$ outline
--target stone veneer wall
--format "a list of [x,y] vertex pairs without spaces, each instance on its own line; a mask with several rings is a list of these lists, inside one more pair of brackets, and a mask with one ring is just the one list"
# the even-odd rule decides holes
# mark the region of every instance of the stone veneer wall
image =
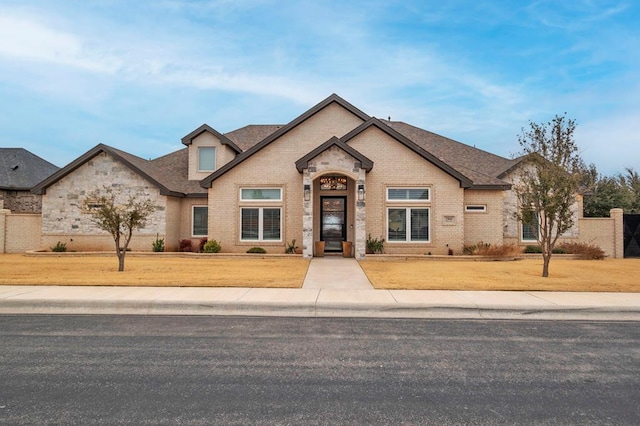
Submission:
[[167,225],[166,223],[167,197],[161,195],[156,187],[110,155],[103,152],[87,162],[71,173],[49,187],[43,197],[42,232],[42,246],[47,247],[55,245],[57,241],[66,243],[69,250],[89,251],[98,250],[114,250],[114,243],[112,237],[92,223],[89,216],[81,213],[80,206],[87,195],[95,189],[102,189],[106,185],[119,192],[118,199],[124,201],[131,195],[138,199],[150,198],[159,208],[149,216],[146,227],[137,232],[132,239],[130,246],[132,250],[150,251],[152,241],[156,238],[156,234],[162,235],[166,234]]
[[4,199],[4,208],[10,210],[14,213],[40,213],[42,206],[41,196],[34,194],[29,191],[22,191],[0,190],[0,199]]

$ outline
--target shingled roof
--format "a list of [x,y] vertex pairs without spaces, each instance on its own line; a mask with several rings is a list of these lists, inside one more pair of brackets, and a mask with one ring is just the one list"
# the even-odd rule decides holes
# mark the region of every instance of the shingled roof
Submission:
[[5,190],[18,190],[29,191],[37,184],[51,175],[56,172],[59,168],[51,163],[23,148],[0,148],[0,189]]
[[196,181],[188,181],[188,147],[153,160],[146,160],[142,158],[104,144],[99,144],[34,187],[32,191],[38,194],[44,193],[48,187],[72,172],[91,159],[103,152],[107,153],[126,165],[133,171],[148,180],[158,188],[161,194],[180,197],[206,197],[207,193]]
[[502,189],[509,189],[511,185],[498,177],[518,163],[517,159],[513,160],[502,157],[477,148],[411,125],[403,122],[382,120],[384,124],[394,129],[418,145],[423,149],[441,160],[473,181],[472,188],[477,189],[502,187]]

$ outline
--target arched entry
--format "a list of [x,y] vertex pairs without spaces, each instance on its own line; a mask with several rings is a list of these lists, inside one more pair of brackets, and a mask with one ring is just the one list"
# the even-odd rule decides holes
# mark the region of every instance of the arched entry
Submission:
[[342,175],[326,175],[319,178],[317,183],[320,197],[319,204],[319,240],[325,242],[325,252],[343,252],[343,242],[348,240],[352,236],[348,235],[349,217],[349,204],[348,202],[351,198],[349,188],[349,182],[353,186],[353,181]]

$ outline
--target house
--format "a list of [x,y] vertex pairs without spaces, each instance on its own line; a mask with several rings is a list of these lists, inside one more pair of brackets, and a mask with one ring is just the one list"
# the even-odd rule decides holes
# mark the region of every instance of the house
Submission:
[[3,202],[4,208],[14,213],[41,213],[41,197],[31,192],[32,187],[58,170],[58,167],[23,148],[0,148],[0,198]]
[[[206,237],[219,241],[223,252],[245,253],[250,247],[261,246],[271,253],[283,253],[288,243],[295,239],[305,257],[313,257],[315,242],[324,241],[326,251],[342,252],[342,241],[350,241],[356,258],[364,258],[367,236],[386,239],[384,252],[394,254],[446,254],[451,250],[458,253],[467,245],[481,241],[489,243],[532,243],[535,230],[516,221],[517,198],[511,188],[522,160],[504,158],[399,121],[382,120],[371,116],[334,94],[285,125],[251,125],[223,134],[204,124],[181,139],[186,148],[153,160],[146,160],[101,143],[36,186],[33,193],[42,194],[42,237],[44,247],[63,240],[71,249],[84,250],[110,249],[113,242],[80,212],[79,203],[92,190],[106,186],[118,188],[128,195],[152,198],[158,207],[146,225],[132,241],[133,250],[150,250],[152,241],[158,236],[164,238],[167,250],[176,250],[180,240]],[[576,227],[564,237],[578,237]],[[580,204],[576,204],[576,218],[580,216]]]

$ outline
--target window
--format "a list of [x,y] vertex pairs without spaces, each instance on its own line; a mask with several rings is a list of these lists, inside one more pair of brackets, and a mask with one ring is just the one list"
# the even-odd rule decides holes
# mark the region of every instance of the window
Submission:
[[487,211],[487,206],[485,205],[466,205],[465,207],[465,211],[468,212],[476,212],[480,213],[481,212],[483,213]]
[[430,201],[430,193],[429,188],[423,187],[425,188],[387,188],[387,201],[405,201],[426,202]]
[[257,208],[241,208],[241,240],[246,241],[281,241],[281,209],[279,208],[255,207]]
[[198,147],[198,171],[203,171],[210,172],[215,171],[216,155],[216,147]]
[[388,242],[429,242],[429,215],[430,209],[426,208],[388,208]]
[[242,188],[241,191],[241,201],[281,201],[282,197],[281,188]]
[[208,236],[208,206],[193,206],[192,217],[192,236]]
[[521,234],[522,241],[537,241],[538,234],[539,230],[539,225],[537,216],[534,215],[532,221],[529,223],[522,223],[522,236]]

